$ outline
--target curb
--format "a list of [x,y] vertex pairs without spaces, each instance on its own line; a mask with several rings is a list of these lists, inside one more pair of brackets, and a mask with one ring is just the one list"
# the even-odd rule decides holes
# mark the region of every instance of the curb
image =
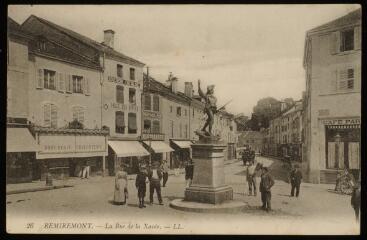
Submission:
[[33,192],[41,191],[52,190],[57,189],[71,187],[75,187],[72,185],[61,185],[57,186],[52,186],[36,187],[27,189],[11,190],[6,192],[6,195],[18,194],[22,193]]

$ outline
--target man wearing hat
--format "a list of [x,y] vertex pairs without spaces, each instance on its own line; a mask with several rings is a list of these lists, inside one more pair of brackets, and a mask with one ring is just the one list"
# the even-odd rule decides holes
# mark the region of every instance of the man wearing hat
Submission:
[[159,167],[159,162],[155,161],[155,163],[154,161],[151,168],[149,171],[148,176],[150,183],[150,204],[153,204],[153,199],[154,189],[157,193],[159,203],[159,205],[163,205],[163,203],[161,195],[161,191],[160,182],[162,178],[162,173],[160,168]]
[[274,181],[272,177],[269,172],[268,168],[266,167],[262,167],[262,172],[261,177],[260,188],[262,204],[262,209],[269,211],[271,210],[271,188],[274,184]]
[[163,186],[164,188],[168,180],[168,174],[169,168],[167,162],[167,160],[163,160],[162,162],[161,169],[163,176]]
[[296,190],[296,197],[300,196],[299,195],[300,190],[300,186],[302,179],[302,174],[299,168],[298,164],[295,164],[293,169],[290,174],[291,192],[291,197],[294,197],[294,190]]
[[145,208],[144,200],[146,193],[146,180],[147,176],[146,171],[146,167],[145,165],[141,165],[139,168],[139,172],[136,177],[136,181],[135,184],[138,191],[139,207],[140,208]]

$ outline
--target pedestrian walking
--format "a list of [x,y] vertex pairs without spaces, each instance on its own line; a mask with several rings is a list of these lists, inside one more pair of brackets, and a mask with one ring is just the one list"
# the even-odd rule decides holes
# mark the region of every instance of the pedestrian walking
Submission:
[[356,221],[358,222],[359,220],[360,213],[361,195],[361,187],[360,180],[353,188],[353,190],[351,198],[351,204],[355,212]]
[[249,162],[247,162],[246,175],[246,179],[248,184],[249,190],[249,196],[253,195],[252,194],[252,190],[254,190],[254,196],[258,195],[257,194],[256,183],[256,168],[255,164],[251,161]]
[[150,183],[150,204],[153,204],[153,195],[155,190],[156,192],[158,197],[159,205],[163,205],[163,203],[161,195],[161,189],[160,182],[162,178],[162,173],[159,167],[159,163],[158,162],[154,162],[152,167],[149,171],[148,176]]
[[165,187],[168,180],[168,174],[169,168],[167,162],[167,160],[163,160],[162,163],[161,169],[163,176],[163,187]]
[[192,159],[190,158],[188,162],[186,164],[185,169],[185,173],[186,187],[190,187],[190,186],[192,182],[193,177],[194,165]]
[[302,174],[297,163],[296,165],[295,163],[294,168],[293,170],[292,168],[290,175],[291,193],[291,197],[294,197],[294,191],[296,191],[296,197],[298,197],[300,192],[300,187],[302,179]]
[[82,170],[81,179],[88,179],[89,177],[90,167],[87,160],[85,160],[83,165],[82,166]]
[[139,169],[139,171],[136,177],[136,180],[135,185],[138,191],[139,207],[140,208],[145,208],[144,200],[146,193],[146,183],[147,175],[146,168],[145,166],[141,166]]
[[269,172],[268,168],[267,167],[263,167],[262,170],[260,186],[261,197],[262,203],[262,209],[269,211],[271,210],[271,189],[274,184],[274,181],[272,177]]
[[115,180],[114,202],[117,205],[125,205],[127,201],[128,197],[128,188],[127,190],[128,184],[127,173],[125,170],[126,166],[122,165],[121,165],[117,171],[116,173]]

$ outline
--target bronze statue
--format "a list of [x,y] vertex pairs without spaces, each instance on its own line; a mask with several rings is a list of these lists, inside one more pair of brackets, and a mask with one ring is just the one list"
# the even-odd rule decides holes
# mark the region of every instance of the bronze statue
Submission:
[[[208,117],[202,129],[207,135],[212,136],[212,128],[214,121],[214,115],[217,111],[217,107],[216,106],[217,99],[214,95],[214,85],[208,85],[206,94],[203,93],[200,86],[200,80],[198,80],[198,92],[201,98],[205,99],[205,108],[204,110]],[[205,130],[209,127],[209,132]]]

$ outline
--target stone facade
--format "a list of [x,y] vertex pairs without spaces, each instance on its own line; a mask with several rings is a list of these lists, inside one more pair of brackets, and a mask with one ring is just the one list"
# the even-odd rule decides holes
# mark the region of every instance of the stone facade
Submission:
[[304,158],[307,163],[305,170],[308,174],[308,180],[315,183],[324,182],[334,182],[337,170],[347,167],[357,173],[360,168],[360,134],[361,98],[361,8],[338,19],[307,32],[304,57],[304,66],[306,74],[306,85],[304,118],[305,140],[306,149]]

